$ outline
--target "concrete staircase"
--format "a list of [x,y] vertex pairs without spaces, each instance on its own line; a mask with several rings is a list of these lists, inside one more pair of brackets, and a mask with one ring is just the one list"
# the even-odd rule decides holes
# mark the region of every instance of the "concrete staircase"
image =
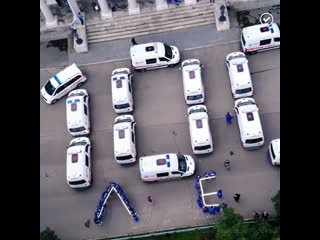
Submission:
[[181,5],[176,7],[158,11],[148,12],[142,13],[138,15],[134,15],[119,17],[115,17],[111,19],[105,20],[87,22],[86,25],[88,43],[92,43],[116,40],[121,39],[126,39],[139,36],[151,34],[178,30],[187,28],[213,24],[215,23],[215,19],[213,5],[212,3],[200,3],[198,4],[185,6]]

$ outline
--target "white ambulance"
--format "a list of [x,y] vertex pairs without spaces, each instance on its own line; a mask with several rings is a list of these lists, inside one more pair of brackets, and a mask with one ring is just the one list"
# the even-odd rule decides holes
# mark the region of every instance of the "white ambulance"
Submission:
[[45,102],[49,104],[53,104],[55,103],[61,98],[76,87],[81,87],[83,84],[87,79],[85,75],[83,75],[79,68],[75,65],[77,64],[72,64],[48,80],[44,87],[41,90],[41,95]]
[[190,155],[184,155],[172,153],[165,154],[156,155],[141,157],[139,161],[140,172],[142,181],[149,182],[154,182],[160,180],[167,180],[177,178],[185,177],[193,175],[195,170],[195,163],[193,159]]
[[174,46],[171,46],[165,43],[158,42],[149,43],[136,45],[131,46],[130,50],[131,60],[132,66],[134,70],[138,70],[142,71],[150,69],[166,67],[172,67],[180,62],[180,54],[178,48]]
[[208,113],[207,109],[205,105],[196,105],[188,108],[187,113],[188,111],[189,126],[190,136],[192,148],[194,154],[204,154],[209,153],[213,151],[213,145],[212,138],[210,130],[209,122]]
[[131,115],[124,115],[117,117],[114,122],[114,131],[113,135],[114,139],[114,153],[115,159],[117,163],[122,164],[132,163],[136,161],[136,148],[135,141],[136,143],[135,134],[135,129],[136,123],[133,116]]
[[89,138],[85,137],[80,137],[72,140],[69,145],[67,149],[67,160],[66,169],[67,169],[66,173],[67,181],[68,185],[72,188],[80,188],[89,187],[92,181],[91,170],[91,144]]
[[270,142],[269,147],[269,152],[271,160],[273,165],[280,165],[280,137],[279,139],[275,139]]
[[261,124],[257,106],[253,98],[241,98],[235,101],[234,110],[237,117],[239,128],[241,140],[242,144],[244,148],[256,148],[261,147],[264,143],[264,137]]
[[181,66],[182,72],[184,91],[185,100],[186,104],[194,104],[203,103],[205,100],[204,89],[202,81],[201,72],[201,67],[204,67],[203,66],[198,59],[190,59],[182,62]]
[[86,135],[90,133],[90,129],[89,106],[89,96],[86,90],[84,89],[78,89],[69,93],[68,97],[66,101],[66,108],[67,126],[69,133],[73,136]]
[[247,59],[244,53],[240,52],[232,52],[226,56],[226,60],[225,63],[228,69],[232,95],[235,99],[243,97],[249,97],[253,95],[253,88]]
[[133,75],[131,74],[129,69],[127,68],[118,68],[120,69],[115,69],[112,73],[111,80],[112,96],[113,106],[114,110],[118,113],[122,113],[131,112],[133,111],[133,107],[132,86],[132,82],[131,80]]
[[263,24],[255,25],[243,28],[241,36],[241,44],[243,52],[248,53],[246,52],[251,53],[253,54],[260,51],[264,51],[272,49],[280,48],[280,30],[277,24],[275,23],[270,24],[266,23],[267,24]]

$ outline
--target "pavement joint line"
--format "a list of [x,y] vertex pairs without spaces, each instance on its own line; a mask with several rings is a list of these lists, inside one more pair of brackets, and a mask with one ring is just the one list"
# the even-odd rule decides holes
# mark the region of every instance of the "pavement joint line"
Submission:
[[[188,48],[181,50],[180,51],[180,52],[192,50],[196,49],[209,47],[230,44],[238,42],[240,42],[240,40],[233,40],[233,41],[221,43],[217,43],[213,44],[204,45],[196,47]],[[130,58],[114,59],[104,61],[89,63],[82,64],[78,64],[76,65],[80,67],[83,66],[87,66],[99,64],[114,62],[122,61],[126,60],[130,60],[132,58],[128,57]],[[62,68],[61,69],[65,68],[65,66],[60,66],[58,67],[44,68],[40,68],[40,71],[50,70],[54,70],[58,68]]]

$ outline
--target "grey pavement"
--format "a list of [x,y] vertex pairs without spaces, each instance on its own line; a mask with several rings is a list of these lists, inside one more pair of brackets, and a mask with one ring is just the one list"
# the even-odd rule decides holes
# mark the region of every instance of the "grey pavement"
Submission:
[[[90,96],[92,132],[89,137],[92,143],[93,186],[85,191],[75,191],[68,186],[65,179],[66,147],[72,138],[66,128],[65,97],[54,105],[47,105],[39,96],[40,102],[40,229],[46,225],[53,229],[61,239],[74,240],[132,234],[213,223],[221,217],[204,215],[196,203],[197,194],[194,188],[194,177],[151,184],[143,183],[140,178],[138,162],[128,166],[121,166],[113,159],[113,142],[112,123],[117,115],[112,108],[110,80],[112,70],[121,67],[130,67],[130,60],[125,60],[79,67],[87,75],[88,80],[84,85]],[[232,111],[234,102],[231,96],[230,85],[224,61],[225,56],[230,52],[239,50],[239,42],[221,45],[184,51],[182,60],[190,58],[199,58],[204,65],[203,75],[206,97],[206,105],[210,112],[210,123],[214,144],[214,152],[207,156],[195,156],[192,153],[186,116],[187,106],[184,101],[181,74],[178,67],[148,71],[144,73],[134,72],[133,89],[135,108],[133,114],[137,122],[136,135],[138,157],[146,155],[170,152],[180,152],[194,156],[196,165],[196,174],[201,174],[209,170],[217,170],[217,178],[211,187],[217,189],[221,188],[224,193],[223,200],[246,218],[253,217],[253,210],[260,211],[265,210],[274,215],[273,205],[271,199],[280,187],[280,168],[272,166],[268,160],[267,151],[268,144],[273,138],[280,138],[280,49],[248,56],[254,89],[254,97],[259,106],[262,125],[265,137],[265,145],[259,150],[249,151],[242,148],[236,118],[231,126],[225,124],[224,113]],[[102,226],[98,226],[93,223],[94,212],[101,194],[110,181],[115,181],[122,186],[141,220],[136,224],[125,211],[116,197],[112,198],[107,207]],[[40,70],[40,88],[46,80],[56,73],[59,69]],[[231,162],[232,172],[225,171],[223,164],[227,157]],[[234,202],[233,195],[236,191],[242,195],[239,203]],[[149,206],[146,198],[150,194],[156,203]],[[91,222],[89,229],[83,225],[89,218]],[[233,151],[234,155],[230,156],[229,151]]]
[[[208,25],[199,27],[186,29],[172,32],[168,32],[148,35],[135,38],[138,43],[144,43],[158,41],[177,46],[181,50],[213,44],[218,44],[232,41],[239,40],[240,34],[239,30],[235,25],[228,31],[217,32],[215,25]],[[58,61],[54,61],[50,58],[50,52],[46,53],[47,49],[41,47],[42,55],[45,56],[49,56],[46,60],[44,56],[40,64],[40,68],[51,68],[57,66],[69,65],[75,63],[81,65],[99,62],[110,61],[130,58],[130,54],[129,50],[131,45],[131,39],[123,39],[125,40],[120,40],[98,43],[93,43],[88,45],[89,52],[80,54],[75,52],[72,47],[69,47],[69,51],[67,55],[61,56],[61,63]]]

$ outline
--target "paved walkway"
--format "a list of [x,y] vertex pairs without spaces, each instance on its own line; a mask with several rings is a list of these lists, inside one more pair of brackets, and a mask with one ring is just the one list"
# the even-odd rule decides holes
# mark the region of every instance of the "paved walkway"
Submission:
[[[130,39],[110,41],[109,42],[95,43],[89,44],[89,52],[79,54],[74,51],[70,38],[68,41],[68,50],[59,50],[59,48],[54,46],[48,47],[48,42],[40,43],[40,69],[59,67],[64,67],[70,64],[75,63],[79,65],[94,64],[92,63],[113,61],[130,58],[129,49],[131,44]],[[178,47],[182,51],[186,49],[219,44],[227,42],[236,41],[240,40],[240,31],[243,24],[240,20],[238,25],[239,15],[239,11],[232,3],[229,13],[231,29],[226,31],[217,32],[215,25],[210,25],[192,28],[171,32],[153,34],[146,36],[136,37],[137,43],[142,43],[158,41],[167,43]],[[246,3],[242,3],[244,8],[245,6],[252,8],[254,2],[259,7],[263,5],[264,6],[269,2],[269,7],[260,8],[247,11],[248,21],[252,23],[257,20],[258,16],[257,14],[262,11],[264,12],[274,8],[273,5],[276,1],[257,0]],[[275,19],[278,19],[280,24],[280,7],[274,11],[276,15]]]

